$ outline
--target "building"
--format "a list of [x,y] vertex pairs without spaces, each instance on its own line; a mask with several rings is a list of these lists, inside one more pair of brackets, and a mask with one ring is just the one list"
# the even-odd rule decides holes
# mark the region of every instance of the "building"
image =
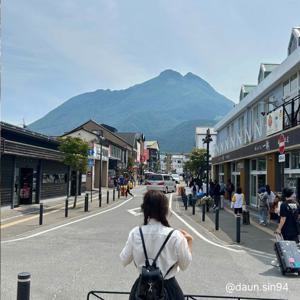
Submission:
[[142,133],[130,132],[117,132],[118,135],[122,138],[127,141],[127,143],[131,145],[131,149],[133,165],[133,174],[135,178],[136,179],[137,179],[137,175],[142,175],[143,173],[144,153],[144,147],[145,137]]
[[[207,145],[203,143],[203,139],[204,139],[207,133],[207,127],[196,127],[195,134],[195,138],[196,148],[199,149],[206,149],[207,147]],[[217,134],[214,128],[210,128],[209,127],[212,140],[209,145],[210,149],[210,153],[212,157],[213,156],[215,152],[215,146],[216,138]]]
[[90,120],[85,123],[66,133],[62,136],[68,136],[79,137],[88,142],[90,146],[89,169],[87,174],[86,185],[88,189],[95,188],[99,188],[101,152],[101,146],[102,148],[102,174],[101,178],[103,187],[112,186],[114,177],[127,168],[128,161],[128,157],[132,155],[132,145],[127,142],[127,141],[117,134],[116,129],[110,126],[103,124],[99,124],[92,120]]
[[24,204],[38,203],[42,200],[55,197],[66,196],[69,186],[71,193],[75,191],[76,179],[73,175],[68,186],[68,175],[69,169],[63,162],[63,153],[58,150],[59,143],[56,139],[26,129],[2,122],[1,123],[1,183],[0,187],[1,197],[1,205],[4,206],[8,205],[12,208]]
[[144,145],[145,149],[144,157],[147,162],[148,171],[157,172],[159,169],[160,171],[160,150],[158,141],[145,141]]
[[[289,186],[296,191],[299,199],[300,185],[300,114],[299,110],[300,98],[300,28],[295,26],[292,30],[288,47],[288,57],[280,64],[261,64],[259,69],[257,86],[251,85],[250,89],[244,89],[247,85],[243,85],[240,94],[240,101],[215,127],[217,134],[215,152],[212,162],[216,176],[222,181],[232,180],[236,187],[241,186],[246,195],[247,202],[253,206],[257,206],[257,195],[258,189],[268,183],[273,191],[280,191],[283,186]],[[285,156],[279,156],[279,139],[285,140]]]
[[185,173],[184,172],[184,165],[188,160],[188,156],[183,154],[175,154],[171,156],[171,162],[172,168],[171,166],[172,172],[172,173],[181,174]]

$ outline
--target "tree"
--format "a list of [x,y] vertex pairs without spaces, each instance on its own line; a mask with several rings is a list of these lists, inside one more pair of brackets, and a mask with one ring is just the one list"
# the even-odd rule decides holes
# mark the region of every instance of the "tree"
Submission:
[[[72,170],[76,171],[76,180],[75,197],[73,207],[74,209],[76,206],[78,193],[79,179],[79,173],[85,173],[87,168],[88,158],[88,151],[89,147],[88,144],[79,138],[73,137],[67,136],[69,137],[64,137],[59,139],[60,143],[59,150],[64,153],[64,163],[69,166]],[[71,174],[68,174],[68,178],[69,176]],[[68,180],[69,182],[69,177]]]
[[191,152],[189,156],[189,161],[186,162],[184,168],[192,173],[193,175],[202,177],[204,171],[206,166],[206,161],[207,153],[205,149],[200,149],[194,148]]

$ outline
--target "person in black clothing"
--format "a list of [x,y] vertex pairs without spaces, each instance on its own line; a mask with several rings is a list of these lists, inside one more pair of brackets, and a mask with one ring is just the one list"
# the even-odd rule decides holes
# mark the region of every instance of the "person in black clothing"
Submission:
[[232,199],[232,195],[234,191],[235,188],[233,183],[232,183],[230,179],[229,178],[226,186],[226,189],[228,193],[228,200],[231,201]]
[[215,185],[213,181],[210,179],[209,184],[209,195],[212,197],[214,197],[214,189]]
[[217,180],[215,180],[214,185],[213,195],[214,199],[214,207],[212,208],[216,209],[215,208],[219,207],[220,198],[221,194],[221,189],[220,185]]
[[300,234],[299,221],[300,208],[299,204],[295,201],[293,196],[294,192],[291,189],[285,188],[282,193],[285,200],[280,207],[280,222],[276,231],[277,233],[281,233],[284,240],[290,240],[299,243],[298,235]]

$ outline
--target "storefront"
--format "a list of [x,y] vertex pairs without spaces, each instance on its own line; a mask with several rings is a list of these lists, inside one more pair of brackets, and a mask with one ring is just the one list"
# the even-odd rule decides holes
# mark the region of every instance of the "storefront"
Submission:
[[67,181],[68,175],[68,167],[63,164],[63,156],[61,152],[57,150],[59,143],[54,139],[5,123],[1,123],[1,183],[0,187],[1,195],[1,205],[9,205],[13,207],[25,204],[39,203],[40,200],[67,195],[67,191],[68,185]]
[[[216,178],[226,183],[230,178],[236,188],[241,187],[246,196],[247,203],[253,207],[257,207],[257,196],[259,189],[269,183],[272,191],[276,192],[280,192],[283,186],[292,188],[299,199],[300,193],[300,125],[284,132],[285,140],[285,163],[279,162],[278,142],[280,133],[277,134],[255,143],[250,144],[220,156],[213,157],[212,162]],[[284,163],[284,176],[282,173]]]

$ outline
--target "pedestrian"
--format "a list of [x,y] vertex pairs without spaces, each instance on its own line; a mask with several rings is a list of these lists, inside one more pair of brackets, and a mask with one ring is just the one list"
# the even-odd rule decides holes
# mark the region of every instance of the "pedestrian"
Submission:
[[278,194],[277,195],[276,193],[275,198],[270,208],[270,219],[277,221],[279,224],[280,216],[280,208],[281,202],[280,198]]
[[274,192],[272,192],[269,185],[266,185],[265,188],[266,191],[265,191],[268,198],[268,201],[271,206],[272,204],[273,203],[275,199],[275,195]]
[[231,179],[228,179],[227,186],[226,184],[226,189],[228,193],[228,200],[231,201],[232,199],[232,195],[235,189],[234,185],[231,181]]
[[213,179],[210,179],[209,184],[209,194],[212,198],[214,195],[214,189],[215,185],[213,181],[211,180]]
[[126,180],[125,182],[126,190],[125,194],[126,192],[126,196],[127,198],[128,194],[132,196],[134,196],[131,192],[132,182],[130,180]]
[[[124,266],[128,265],[133,261],[140,275],[132,287],[129,300],[144,299],[161,299],[184,300],[184,296],[182,291],[175,278],[179,268],[183,270],[187,269],[192,259],[192,236],[183,230],[173,230],[170,226],[167,218],[169,214],[169,205],[167,197],[162,192],[151,190],[145,194],[141,208],[144,216],[144,222],[143,226],[134,228],[130,233],[125,246],[120,255],[121,260]],[[155,278],[151,282],[144,276],[154,272],[148,270],[152,268],[157,272]],[[149,267],[150,263],[147,257],[152,258],[157,257],[156,262],[154,267]],[[162,297],[153,297],[152,293],[160,295]],[[159,251],[162,247],[161,255],[159,255]],[[158,276],[157,274],[163,274]]]
[[277,233],[281,233],[284,240],[294,241],[297,243],[299,243],[298,235],[300,234],[299,221],[300,207],[298,203],[296,202],[293,190],[288,188],[285,188],[282,193],[285,200],[280,206],[280,221],[276,230]]
[[232,206],[234,209],[234,211],[235,215],[239,215],[242,214],[243,209],[243,205],[245,205],[245,197],[243,193],[242,194],[242,189],[239,187],[238,187],[236,192],[232,197]]
[[261,188],[260,188],[258,195],[258,199],[259,215],[259,224],[262,225],[266,226],[268,223],[268,216],[270,208],[268,193],[266,191],[265,187]]
[[220,183],[219,185],[217,178],[214,183],[214,189],[213,194],[214,204],[213,209],[217,208],[218,207],[219,207],[221,192],[221,188]]

